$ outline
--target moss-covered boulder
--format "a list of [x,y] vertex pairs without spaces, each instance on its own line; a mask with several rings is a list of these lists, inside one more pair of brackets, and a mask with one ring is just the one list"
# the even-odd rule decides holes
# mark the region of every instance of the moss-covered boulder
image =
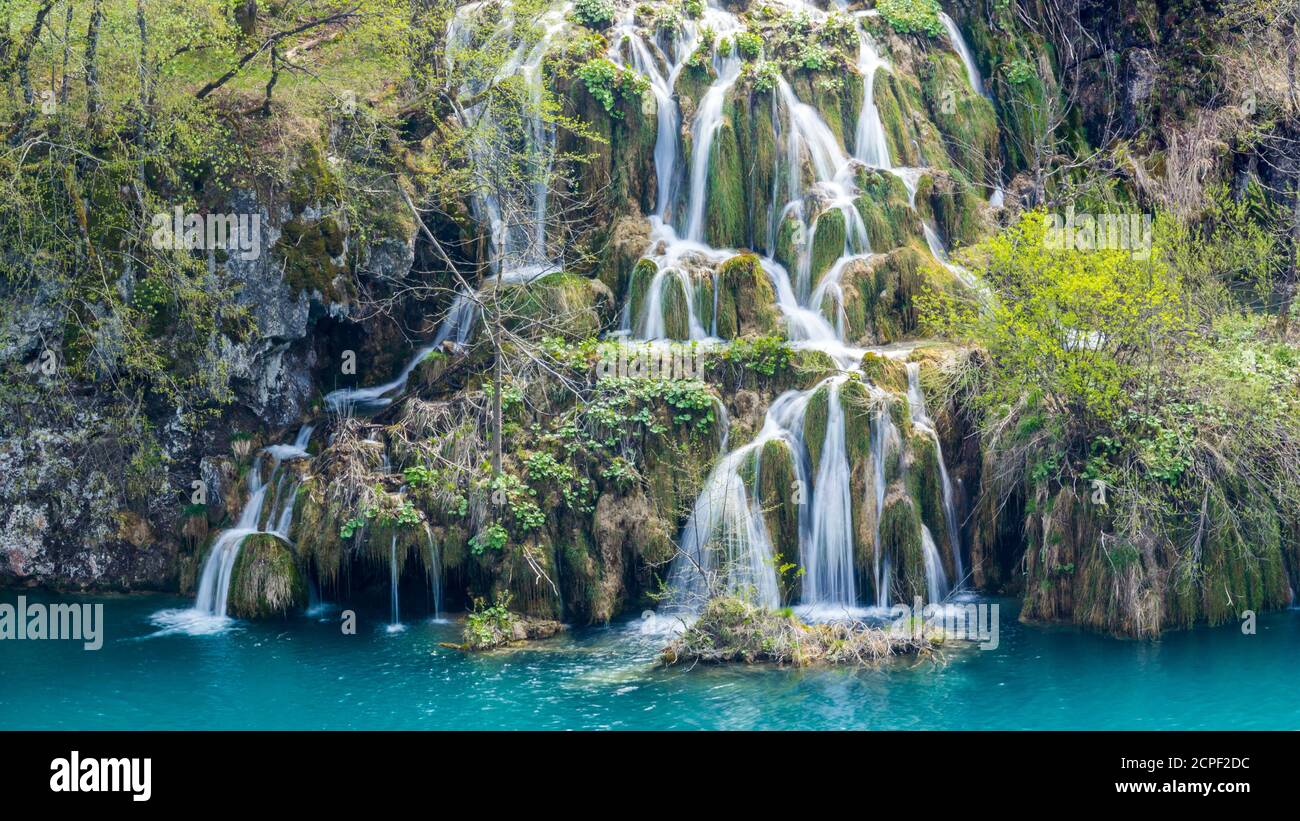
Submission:
[[516,317],[518,322],[535,322],[544,320],[552,332],[576,338],[594,336],[612,321],[614,312],[613,294],[605,284],[599,280],[564,272],[556,272],[528,282],[508,283],[489,287],[508,316]]
[[983,215],[985,201],[980,192],[962,172],[937,170],[924,175],[918,182],[916,198],[917,211],[924,218],[932,221],[946,244],[951,248],[976,243],[989,229]]
[[[799,564],[799,516],[801,497],[808,490],[799,488],[793,455],[787,442],[781,439],[772,439],[765,443],[759,452],[757,461],[758,497],[764,516],[778,570],[783,566]],[[792,573],[778,574],[783,603],[790,601],[797,590],[797,581]]]
[[855,260],[847,264],[840,277],[847,338],[862,344],[882,344],[899,340],[915,333],[917,328],[917,314],[912,300],[927,286],[945,289],[955,288],[953,275],[937,263],[927,252],[909,246],[863,260]]
[[290,611],[307,606],[307,588],[292,549],[279,538],[269,534],[253,534],[244,540],[232,570],[228,602],[228,613],[237,618],[258,619],[287,615]]
[[748,335],[769,335],[775,333],[779,325],[779,313],[775,306],[776,296],[770,279],[756,254],[742,254],[730,258],[718,266],[715,276],[717,314],[716,321],[717,336],[724,339],[732,339]]
[[875,352],[869,351],[864,354],[861,363],[863,377],[873,384],[882,389],[905,394],[908,386],[908,379],[905,365],[896,359]]
[[892,571],[892,586],[889,600],[910,603],[918,597],[925,601],[928,592],[926,580],[920,516],[915,505],[901,482],[897,482],[890,486],[886,496],[880,523],[880,547],[883,557],[887,558]]
[[717,128],[710,150],[707,179],[707,194],[705,236],[711,245],[722,248],[739,248],[745,245],[748,234],[749,210],[746,203],[747,193],[737,133],[733,124],[734,106],[727,109],[727,113]]
[[893,174],[876,169],[859,167],[855,180],[860,193],[854,202],[863,221],[872,251],[876,253],[883,253],[907,245],[923,245],[924,239],[917,213],[912,208],[907,189],[902,180]]
[[810,254],[810,284],[814,289],[822,276],[831,269],[835,261],[845,253],[847,228],[843,212],[837,208],[829,208],[817,216],[812,229],[812,242]]

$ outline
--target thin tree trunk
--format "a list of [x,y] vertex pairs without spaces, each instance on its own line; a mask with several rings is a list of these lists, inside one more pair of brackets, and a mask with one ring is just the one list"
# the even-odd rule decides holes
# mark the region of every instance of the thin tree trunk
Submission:
[[494,347],[495,351],[494,379],[493,436],[493,463],[494,477],[501,475],[503,458],[502,441],[503,414],[502,407],[503,382],[502,351],[500,344],[500,335],[501,329],[499,312],[495,317]]
[[102,0],[94,0],[87,31],[87,42],[85,51],[86,69],[87,109],[89,130],[93,133],[96,129],[98,116],[102,106],[98,77],[97,52],[100,28],[103,16],[102,7]]
[[68,2],[65,19],[65,26],[63,34],[64,44],[62,59],[62,74],[59,101],[60,105],[66,105],[69,90],[68,69],[70,62],[71,44],[70,35],[74,12],[74,3]]
[[17,73],[24,101],[28,107],[34,106],[35,96],[29,72],[31,55],[39,39],[47,17],[53,7],[55,0],[47,0],[37,11],[34,23],[24,40],[15,57]]

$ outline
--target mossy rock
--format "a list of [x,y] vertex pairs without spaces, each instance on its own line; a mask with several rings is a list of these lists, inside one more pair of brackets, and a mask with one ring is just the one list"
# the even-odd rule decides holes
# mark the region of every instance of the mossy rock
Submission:
[[324,589],[332,589],[337,585],[344,553],[339,531],[342,523],[339,512],[331,510],[323,499],[323,494],[314,481],[303,482],[297,491],[291,536],[295,550],[304,567],[314,568],[316,578]]
[[777,229],[775,242],[774,257],[790,274],[793,279],[797,267],[803,244],[806,240],[802,222],[792,214],[786,216],[781,222]]
[[821,277],[832,268],[836,260],[844,254],[846,239],[846,226],[843,212],[837,208],[832,208],[820,213],[813,225],[813,237],[811,250],[810,281],[811,287],[815,288]]
[[571,338],[583,339],[598,334],[612,318],[613,306],[613,295],[601,281],[566,272],[555,272],[526,283],[512,283],[496,286],[496,293],[506,311],[523,322],[545,320],[552,333],[558,333]]
[[279,538],[269,534],[254,534],[244,539],[232,571],[229,595],[229,614],[237,618],[260,619],[286,615],[292,610],[305,607],[307,602],[306,586],[292,549]]
[[894,392],[906,394],[908,387],[908,379],[905,365],[899,361],[875,352],[869,351],[863,355],[861,366],[864,378],[880,388]]
[[[797,564],[799,560],[799,503],[797,495],[797,475],[790,446],[783,440],[774,438],[763,444],[758,461],[758,496],[778,567],[784,564]],[[779,576],[783,601],[790,601],[798,587],[796,578],[792,573]]]
[[650,286],[658,272],[658,264],[651,258],[642,258],[635,265],[629,277],[626,301],[630,319],[633,327],[637,326],[645,303]]
[[810,458],[811,474],[815,476],[818,472],[821,452],[826,436],[829,412],[829,399],[830,389],[828,385],[824,384],[815,390],[809,398],[805,409],[803,429],[804,442]]
[[342,229],[332,216],[311,222],[299,219],[290,220],[281,226],[281,235],[272,252],[284,261],[284,275],[292,293],[317,292],[329,299],[339,299],[333,284],[336,276],[345,270],[342,266],[336,265],[332,258],[342,253]]
[[881,516],[880,537],[882,556],[888,557],[892,572],[892,587],[889,600],[910,604],[918,597],[925,601],[928,593],[925,572],[921,527],[922,523],[916,507],[900,483],[894,483],[887,493]]
[[815,349],[801,348],[795,349],[790,368],[785,370],[794,378],[790,384],[781,384],[780,389],[794,389],[807,390],[840,370],[837,365],[827,352]]
[[918,213],[933,222],[940,235],[950,248],[973,244],[981,238],[987,228],[983,215],[985,200],[962,172],[935,171],[925,175],[918,182],[916,199]]
[[665,330],[668,337],[674,339],[687,339],[690,335],[690,307],[689,302],[690,296],[687,292],[679,276],[665,276],[661,282],[663,311],[665,322]]
[[883,171],[862,167],[857,173],[856,182],[861,194],[855,199],[855,204],[864,224],[872,252],[883,253],[905,245],[924,243],[924,236],[917,214],[912,208],[906,186],[897,176]]
[[739,248],[744,246],[748,235],[748,221],[749,213],[746,203],[745,177],[742,172],[741,152],[732,118],[732,108],[717,127],[711,147],[708,167],[705,236],[713,247]]
[[948,153],[955,168],[964,170],[966,174],[982,180],[986,174],[1000,165],[998,124],[997,115],[990,101],[971,87],[960,58],[954,53],[946,51],[930,51],[920,71],[921,89],[932,121],[943,135]]
[[887,70],[880,70],[876,74],[873,90],[874,99],[881,119],[892,162],[897,166],[950,168],[951,163],[943,142],[942,135],[923,113],[926,109],[920,86],[916,79]]
[[770,279],[756,254],[742,254],[730,258],[719,265],[715,273],[716,303],[717,307],[716,328],[717,336],[724,339],[733,339],[748,335],[771,335],[777,331],[779,324],[779,314],[775,306],[776,296]]
[[853,140],[863,98],[863,79],[861,75],[852,71],[831,73],[799,71],[791,78],[791,86],[799,99],[807,102],[818,111],[825,123],[850,153],[854,151]]
[[918,319],[913,300],[926,286],[948,291],[955,288],[955,278],[926,252],[910,245],[869,259],[850,262],[842,273],[841,284],[848,339],[864,344],[884,344],[902,339],[916,332]]
[[738,140],[741,157],[741,174],[747,208],[747,247],[762,248],[766,253],[773,254],[775,248],[768,248],[771,213],[775,205],[772,200],[778,163],[773,114],[773,96],[771,92],[751,92],[737,84],[730,93],[738,95],[732,110],[734,130]]
[[953,545],[948,532],[943,503],[942,477],[939,468],[939,450],[933,437],[915,427],[908,443],[912,459],[907,474],[907,485],[910,494],[917,505],[921,519],[929,530],[943,560],[945,576],[950,579],[955,578],[956,570],[953,560],[957,546]]

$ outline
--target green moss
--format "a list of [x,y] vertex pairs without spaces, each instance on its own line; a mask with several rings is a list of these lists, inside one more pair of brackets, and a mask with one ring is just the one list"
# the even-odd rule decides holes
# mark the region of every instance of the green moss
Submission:
[[811,396],[805,409],[803,435],[810,458],[812,475],[816,475],[819,466],[821,451],[825,441],[828,419],[829,388],[822,384]]
[[738,83],[731,93],[739,95],[732,109],[741,156],[741,172],[747,206],[748,231],[746,244],[754,248],[767,241],[769,227],[769,216],[774,206],[772,196],[777,165],[776,156],[777,150],[772,110],[773,102],[772,93],[745,92]]
[[861,380],[852,378],[847,380],[840,386],[839,401],[844,414],[846,446],[850,467],[865,463],[870,457],[872,398],[868,385]]
[[307,480],[298,488],[291,537],[294,547],[303,566],[315,570],[315,575],[324,589],[335,589],[340,571],[343,553],[343,548],[339,534],[343,519],[335,511],[331,511],[317,495],[321,492],[314,480]]
[[931,51],[922,65],[920,75],[922,93],[930,118],[944,138],[945,147],[955,167],[978,179],[983,179],[990,170],[999,167],[999,137],[997,115],[988,99],[971,87],[960,59],[956,54],[945,51]]
[[796,378],[792,385],[782,387],[805,390],[822,381],[829,376],[838,371],[838,367],[832,358],[824,351],[809,349],[795,349],[789,372]]
[[640,317],[650,285],[659,270],[653,259],[643,258],[635,264],[629,280],[627,301],[629,313],[634,325]]
[[910,603],[917,597],[927,599],[927,591],[921,529],[921,521],[915,506],[900,486],[894,485],[887,495],[881,518],[880,529],[880,539],[883,555],[888,557],[893,574],[893,586],[890,599]]
[[661,287],[663,291],[662,301],[666,332],[669,337],[675,339],[689,339],[689,297],[679,277],[675,276],[667,276],[662,280]]
[[238,618],[258,619],[285,615],[291,610],[305,606],[307,602],[306,586],[293,553],[289,546],[278,538],[268,534],[255,534],[245,538],[232,570],[229,598],[229,614]]
[[[774,439],[765,443],[761,451],[759,466],[759,497],[778,567],[784,564],[797,564],[799,560],[799,508],[796,481],[797,477],[790,448],[783,440]],[[781,578],[783,602],[791,600],[798,586],[793,573],[782,573]]]
[[821,213],[814,222],[810,274],[811,283],[814,288],[820,279],[834,264],[837,259],[844,254],[846,235],[846,227],[843,212],[836,207]]
[[942,479],[939,469],[939,452],[932,437],[915,428],[908,444],[914,458],[907,476],[907,483],[910,494],[917,505],[921,519],[929,530],[945,561],[945,573],[951,579],[955,571],[950,559],[955,549],[948,534],[943,505]]
[[324,219],[309,223],[297,219],[286,222],[281,229],[281,235],[272,252],[284,260],[284,276],[293,293],[316,291],[328,297],[333,295],[333,278],[343,270],[331,260],[331,248],[337,248],[341,253],[341,229],[333,219]]
[[915,333],[917,329],[917,315],[912,301],[925,286],[947,289],[955,288],[953,275],[938,265],[928,253],[909,245],[873,258],[865,262],[847,267],[842,278],[845,312],[848,319],[850,339],[882,344],[899,340]]
[[905,394],[907,390],[908,382],[905,364],[898,361],[874,352],[867,351],[863,356],[861,366],[864,377],[873,384],[883,389]]
[[893,163],[897,166],[948,168],[952,165],[944,146],[942,135],[923,113],[926,109],[919,83],[914,78],[883,70],[877,72],[873,88],[873,96],[879,113]]
[[753,254],[741,254],[724,261],[716,270],[717,335],[724,339],[734,339],[744,335],[770,335],[776,331],[779,323],[775,295],[771,282],[758,257]]
[[708,170],[708,194],[705,232],[710,244],[716,247],[738,248],[745,245],[747,234],[748,214],[745,198],[745,179],[742,173],[741,154],[732,120],[729,115],[719,124],[711,149]]
[[928,174],[919,181],[917,191],[917,209],[922,215],[932,219],[941,236],[950,247],[973,244],[984,234],[984,223],[981,215],[984,201],[980,193],[960,171]]
[[857,175],[857,184],[862,194],[854,201],[858,211],[863,220],[873,253],[883,253],[908,244],[919,244],[923,242],[922,230],[916,214],[912,209],[907,190],[901,179],[892,174],[875,169],[862,168]]
[[504,311],[524,322],[544,319],[553,332],[580,339],[594,335],[602,329],[607,319],[605,313],[611,309],[612,299],[606,286],[598,280],[566,272],[555,272],[530,282],[499,285],[496,293]]
[[306,146],[296,168],[291,172],[288,193],[289,204],[294,215],[299,215],[308,207],[314,205],[321,206],[341,199],[342,185],[330,169],[324,158],[322,146],[312,143]]
[[802,242],[804,243],[802,223],[792,215],[786,217],[778,227],[774,257],[777,261],[790,272],[794,272],[797,268],[797,264]]

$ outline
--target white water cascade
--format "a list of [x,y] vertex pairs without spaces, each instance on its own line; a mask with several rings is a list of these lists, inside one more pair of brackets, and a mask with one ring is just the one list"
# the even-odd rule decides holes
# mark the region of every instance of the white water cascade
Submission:
[[908,399],[910,414],[913,424],[931,437],[935,445],[942,490],[942,499],[944,516],[959,581],[964,576],[959,525],[957,519],[953,489],[946,467],[941,444],[935,427],[927,412],[923,393],[919,381],[919,363],[912,362],[906,364],[908,379]]
[[[307,450],[313,427],[305,424],[299,431],[293,443],[268,446],[258,453],[248,473],[248,496],[234,525],[216,535],[202,568],[194,607],[188,610],[168,610],[155,614],[154,622],[165,629],[198,634],[219,631],[229,620],[226,615],[232,573],[244,541],[249,536],[266,534],[288,542],[298,484],[296,479],[287,479],[280,468],[291,460],[309,458]],[[266,457],[272,459],[267,478],[263,480],[263,464]],[[272,494],[270,505],[266,504],[268,492]]]
[[947,13],[940,11],[939,16],[942,23],[956,52],[964,65],[969,83],[974,91],[983,96],[987,96],[984,87],[981,75],[974,59],[973,55],[954,20]]
[[[872,488],[866,500],[852,498],[841,386],[858,369],[865,350],[847,344],[841,277],[850,263],[872,256],[868,233],[856,205],[855,174],[863,164],[900,175],[913,197],[921,169],[895,169],[874,97],[875,76],[886,65],[866,29],[859,26],[858,70],[864,81],[864,97],[849,153],[815,108],[803,102],[785,79],[778,79],[773,92],[775,137],[774,204],[767,221],[766,256],[761,257],[792,346],[826,351],[843,371],[807,390],[786,392],[773,401],[755,438],[718,459],[690,513],[668,581],[675,595],[664,607],[671,613],[691,613],[721,586],[771,608],[780,604],[781,590],[773,565],[775,549],[758,499],[764,446],[777,439],[790,449],[796,473],[808,496],[799,509],[800,612],[810,618],[838,618],[861,607],[854,563],[853,505],[875,503],[876,545],[886,496],[886,464],[902,450],[902,439],[882,401],[873,415],[871,429]],[[715,137],[741,66],[735,54],[711,55],[716,78],[701,97],[690,125],[692,155],[685,165],[680,159],[682,122],[674,94],[676,80],[706,24],[723,40],[744,26],[713,2],[699,21],[685,21],[677,39],[648,38],[635,24],[633,13],[625,13],[612,30],[609,56],[615,61],[646,76],[658,107],[655,152],[657,195],[647,256],[657,267],[635,316],[625,303],[621,331],[635,339],[658,340],[669,338],[668,295],[674,289],[684,301],[687,338],[712,339],[717,328],[704,321],[698,284],[736,251],[711,247],[707,242],[708,172]],[[846,239],[841,255],[828,270],[812,271],[810,249],[819,218],[833,210],[843,217]],[[802,432],[809,399],[820,389],[828,398],[826,426],[815,474]],[[950,592],[939,547],[930,537],[924,546],[929,597],[938,600]],[[786,220],[797,221],[791,271],[773,258],[777,232]],[[877,605],[888,606],[892,570],[877,550],[873,571]],[[927,225],[926,237],[937,257],[948,264],[941,240]],[[946,512],[952,513],[952,494],[940,454]],[[794,3],[816,19],[826,14],[808,4]],[[923,402],[913,402],[914,411],[928,424]],[[951,536],[956,564],[960,569],[959,541]],[[869,385],[873,397],[883,398],[884,392]]]

